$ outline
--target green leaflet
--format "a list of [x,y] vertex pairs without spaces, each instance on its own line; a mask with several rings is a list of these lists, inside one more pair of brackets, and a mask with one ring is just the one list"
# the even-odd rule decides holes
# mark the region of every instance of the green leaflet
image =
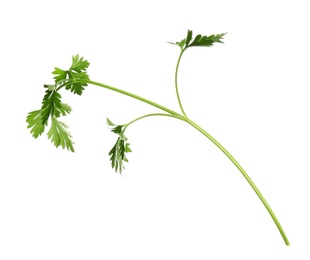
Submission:
[[28,124],[27,128],[31,128],[31,131],[30,131],[33,137],[36,138],[42,134],[44,132],[45,126],[42,122],[41,110],[37,110],[35,111],[29,112],[27,117],[26,120],[26,121]]
[[87,71],[86,70],[90,64],[86,59],[85,61],[83,57],[80,58],[79,55],[76,55],[72,57],[72,64],[70,68],[71,71],[74,71],[79,73],[83,71]]
[[44,131],[45,127],[48,123],[48,119],[52,116],[58,117],[68,115],[72,110],[70,106],[61,102],[61,95],[57,91],[53,90],[49,90],[49,85],[44,86],[48,88],[45,93],[42,103],[41,109],[35,111],[29,112],[26,121],[28,124],[28,128],[32,128],[30,133],[36,138],[41,135]]
[[[64,116],[71,112],[71,107],[66,104],[60,103],[61,106],[58,111],[57,116],[50,112],[50,117],[52,118],[52,122],[50,130],[47,134],[57,148],[60,144],[63,147],[74,152],[74,149],[71,135],[70,134],[67,129],[69,127],[65,123],[58,121],[57,118],[60,114]],[[46,115],[46,111],[42,109],[34,111],[30,112],[29,111],[26,121],[28,124],[27,128],[31,128],[31,133],[34,138],[36,138],[41,135],[44,131],[46,126],[48,125],[48,121],[46,119],[45,124],[42,119]]]
[[213,35],[207,36],[203,36],[200,34],[199,34],[195,37],[193,41],[192,40],[192,31],[190,30],[188,30],[187,35],[188,36],[179,42],[174,42],[176,43],[168,42],[171,44],[179,46],[182,49],[180,50],[184,50],[189,47],[200,46],[208,47],[213,46],[213,45],[215,42],[222,43],[223,36],[227,33]]
[[72,138],[70,134],[67,129],[68,129],[68,126],[64,123],[60,121],[59,122],[55,116],[52,116],[52,123],[50,129],[47,134],[49,139],[51,139],[51,142],[57,147],[61,146],[62,148],[66,148],[71,151],[74,152],[74,150]]
[[108,119],[110,118],[107,118],[107,122],[109,126],[117,126],[115,124],[111,122],[112,121]]
[[123,163],[128,161],[127,156],[126,158],[126,153],[132,152],[132,151],[129,146],[131,144],[127,143],[127,139],[125,135],[124,134],[124,125],[117,125],[113,124],[107,117],[107,122],[109,126],[113,126],[115,127],[110,130],[115,133],[120,137],[118,137],[116,142],[112,149],[110,150],[109,154],[112,168],[115,168],[115,172],[119,171],[120,175],[121,174],[124,167]]
[[116,142],[116,143],[110,151],[109,153],[111,162],[112,168],[115,168],[115,172],[119,171],[120,175],[122,173],[122,169],[124,169],[123,162],[128,162],[128,160],[125,154],[132,151],[129,147],[130,144],[120,137],[119,136]]
[[68,73],[70,71],[65,71],[59,68],[55,67],[55,70],[51,73],[57,75],[54,78],[55,82],[59,82],[59,81],[67,79]]
[[202,46],[209,47],[214,45],[212,44],[216,42],[220,43],[224,43],[222,41],[222,37],[227,33],[222,33],[224,34],[219,34],[215,35],[205,36],[197,35],[193,41],[189,45],[188,43],[188,47],[197,46]]
[[54,91],[46,90],[45,95],[43,99],[41,110],[41,116],[43,125],[44,124],[46,124],[50,116],[51,115],[55,115],[53,116],[59,117],[61,113],[62,109],[61,100],[61,95],[56,91]]
[[59,109],[62,116],[66,116],[66,115],[71,113],[72,109],[69,105],[65,103],[61,103],[61,105],[60,109]]
[[186,46],[188,46],[190,41],[191,41],[192,37],[192,31],[190,30],[188,30],[186,41]]
[[70,113],[72,109],[71,108],[68,104],[65,104],[61,102],[61,95],[55,90],[50,91],[52,90],[47,89],[45,93],[46,93],[42,101],[41,114],[43,124],[46,124],[50,116],[52,115],[56,117],[65,116],[65,115]]
[[56,85],[60,83],[66,83],[65,87],[68,91],[69,90],[75,94],[81,95],[83,91],[87,85],[87,83],[78,82],[78,80],[89,80],[89,77],[86,71],[90,63],[82,57],[80,59],[79,55],[74,55],[76,56],[72,56],[72,64],[69,70],[66,71],[56,67],[52,74],[57,75],[54,77],[55,83]]

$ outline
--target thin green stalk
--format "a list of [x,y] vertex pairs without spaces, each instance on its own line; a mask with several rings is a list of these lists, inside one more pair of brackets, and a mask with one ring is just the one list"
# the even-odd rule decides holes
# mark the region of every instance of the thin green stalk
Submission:
[[276,216],[269,205],[266,200],[261,193],[254,183],[245,171],[233,156],[215,139],[207,132],[205,130],[189,119],[184,120],[187,122],[199,131],[215,144],[230,160],[238,169],[242,174],[255,192],[258,196],[259,198],[262,202],[269,213],[277,227],[286,245],[290,245],[289,241],[281,225]]
[[148,114],[137,118],[131,121],[125,125],[124,130],[125,131],[128,126],[137,121],[147,117],[154,116],[166,116],[175,118],[185,121],[184,117],[182,115],[181,117],[176,115],[167,114],[159,113],[155,113],[151,114]]
[[[188,118],[187,119],[186,115],[183,116],[169,109],[154,102],[131,93],[108,85],[89,80],[78,80],[78,82],[91,84],[106,88],[123,94],[134,98],[149,104],[160,109],[169,113],[170,114],[155,113],[142,116],[126,124],[126,127],[132,123],[141,119],[149,116],[153,116],[157,115],[174,117],[179,119],[185,121],[202,133],[204,135],[218,147],[230,160],[238,169],[250,185],[264,205],[267,210],[272,218],[278,229],[286,245],[290,245],[289,241],[279,221],[264,197],[251,179],[245,171],[233,156],[215,139],[207,132],[202,128]],[[61,86],[57,89],[59,89],[67,84],[66,83]]]
[[131,93],[114,87],[108,85],[93,81],[89,80],[78,80],[78,82],[82,83],[86,83],[99,86],[101,87],[115,91],[131,97],[141,101],[158,108],[164,111],[170,113],[168,114],[174,115],[178,117],[182,117],[183,116],[174,111],[156,103],[147,99]]
[[[189,43],[192,37],[192,32],[188,31],[187,38],[180,42],[175,43],[181,47],[181,52],[177,62],[175,76],[175,82],[176,92],[179,104],[183,114],[185,118],[185,121],[191,125],[199,131],[215,144],[231,161],[238,169],[242,174],[247,181],[260,199],[269,213],[277,227],[286,245],[290,244],[288,239],[282,227],[274,213],[269,205],[263,196],[254,183],[241,166],[236,160],[221,144],[202,128],[188,118],[185,113],[181,103],[179,94],[178,89],[177,80],[179,64],[182,56],[185,50],[190,46],[202,39],[197,36],[193,42],[189,46]],[[202,46],[199,43],[198,46]],[[207,47],[207,40],[206,45]],[[222,36],[225,34],[221,35]],[[184,46],[185,43],[185,48]]]
[[181,103],[180,97],[178,89],[178,71],[181,58],[185,50],[186,49],[183,49],[180,54],[177,62],[175,73],[175,85],[176,93],[179,105],[182,112],[185,117],[186,119],[187,117],[187,116],[185,112]]

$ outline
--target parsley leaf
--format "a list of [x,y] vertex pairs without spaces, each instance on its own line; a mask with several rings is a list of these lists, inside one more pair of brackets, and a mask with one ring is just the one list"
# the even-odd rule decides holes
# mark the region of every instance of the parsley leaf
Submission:
[[112,123],[111,119],[110,121],[109,118],[107,118],[107,122],[109,126],[117,126],[113,123]]
[[214,42],[223,43],[221,40],[222,40],[222,37],[227,33],[223,33],[223,34],[212,35],[208,36],[201,36],[200,34],[196,36],[194,40],[188,45],[187,46],[187,47],[198,46],[203,46],[208,47],[213,46],[213,44]]
[[45,126],[42,121],[42,116],[41,114],[42,110],[37,110],[35,111],[29,112],[27,117],[26,121],[28,124],[27,128],[31,128],[31,133],[34,138],[36,138],[42,134],[44,132]]
[[62,148],[66,148],[71,151],[74,152],[72,137],[68,131],[68,126],[64,123],[60,121],[59,122],[55,116],[52,116],[52,122],[51,127],[47,134],[49,139],[51,139],[51,142],[57,147],[62,146]]
[[55,90],[50,90],[49,84],[44,86],[48,88],[43,99],[42,106],[40,110],[33,111],[28,114],[26,121],[28,124],[27,128],[31,128],[31,133],[35,139],[44,132],[45,128],[48,124],[48,120],[51,116],[52,120],[52,124],[50,129],[47,134],[49,138],[52,138],[52,141],[57,148],[60,144],[64,149],[65,147],[69,150],[74,151],[73,144],[71,137],[68,131],[66,130],[67,126],[63,123],[57,120],[58,117],[67,115],[72,111],[71,107],[67,104],[61,103],[61,95]]
[[[71,108],[68,104],[60,103],[61,107],[57,111],[57,116],[51,112],[50,113],[52,123],[50,129],[47,134],[49,139],[53,142],[56,147],[61,146],[70,150],[74,152],[72,137],[68,131],[68,126],[62,122],[57,120],[60,114],[64,116],[71,112]],[[48,108],[42,109],[30,112],[28,114],[26,121],[28,124],[27,128],[31,128],[31,133],[34,138],[36,138],[41,135],[44,131],[46,126],[48,125],[48,121],[43,121],[43,117],[46,117]]]
[[50,116],[51,115],[55,115],[53,116],[59,117],[63,110],[62,107],[60,99],[61,99],[61,95],[56,91],[54,91],[46,90],[45,95],[43,99],[41,110],[42,123],[45,124],[46,124]]
[[126,156],[126,153],[132,152],[132,151],[129,146],[131,144],[127,143],[127,139],[125,135],[124,134],[124,125],[117,125],[113,124],[107,117],[107,122],[109,126],[113,126],[115,127],[110,130],[115,133],[119,136],[115,144],[109,153],[112,168],[115,168],[115,172],[119,171],[120,175],[125,167],[123,166],[123,162],[128,162],[128,160]]
[[[60,102],[60,107],[57,108],[57,113],[53,112],[48,112],[52,119],[52,124],[50,129],[47,134],[57,148],[60,144],[64,148],[66,148],[74,153],[73,143],[71,139],[72,138],[70,134],[67,130],[68,126],[62,122],[58,121],[57,118],[61,115],[65,116],[65,115],[70,113],[72,109],[69,105]],[[54,105],[50,105],[50,100],[47,108],[29,112],[26,121],[28,124],[27,128],[31,128],[31,133],[34,138],[36,138],[44,132],[45,128],[48,124],[48,118],[43,122],[43,118],[47,116],[47,110],[51,107]],[[55,109],[52,110],[56,111]]]
[[69,70],[65,70],[55,67],[54,72],[53,70],[55,85],[43,85],[46,89],[42,104],[41,109],[28,113],[26,120],[28,124],[27,128],[31,128],[31,133],[34,138],[36,138],[42,134],[48,124],[49,117],[51,120],[51,127],[47,134],[49,138],[56,147],[61,146],[74,152],[72,138],[68,130],[68,126],[56,118],[61,116],[65,116],[71,112],[71,107],[67,104],[61,103],[61,96],[58,92],[57,85],[64,84],[65,88],[76,94],[81,95],[84,88],[88,84],[78,82],[78,80],[85,79],[89,80],[89,77],[86,71],[89,65],[88,61],[78,55],[72,56],[72,64]]
[[67,83],[65,87],[68,91],[69,90],[75,94],[81,95],[83,91],[85,86],[87,86],[87,83],[76,82],[78,81],[76,80],[89,80],[89,77],[86,71],[90,63],[82,57],[80,59],[79,55],[74,55],[76,56],[72,56],[72,64],[69,70],[66,71],[56,67],[52,74],[57,75],[54,77],[55,83],[55,84],[59,84],[60,82],[67,81],[68,85]]
[[42,106],[40,110],[33,111],[28,114],[26,121],[28,124],[28,128],[32,128],[31,131],[32,135],[36,138],[41,135],[44,131],[46,125],[50,116],[58,117],[61,115],[65,116],[71,112],[71,108],[69,105],[61,103],[61,95],[57,91],[53,90],[48,90],[50,89],[49,85],[45,85],[46,88],[48,88],[45,93],[42,103]]
[[59,68],[55,67],[55,70],[51,73],[57,75],[54,77],[55,83],[60,82],[58,81],[66,80],[68,75],[68,72],[70,71],[65,71]]
[[66,115],[71,113],[72,109],[69,105],[65,103],[61,103],[61,108],[59,109],[62,116],[66,116]]
[[79,55],[77,55],[72,57],[72,64],[70,68],[70,70],[72,70],[78,72],[86,71],[86,70],[90,64],[86,59],[85,61],[83,57],[79,58]]
[[116,142],[116,143],[110,151],[109,154],[112,157],[110,157],[112,168],[115,168],[115,172],[117,172],[119,170],[120,175],[122,173],[122,169],[124,169],[123,162],[128,162],[128,160],[125,153],[131,152],[132,151],[129,147],[130,144],[125,142],[128,139],[123,139],[120,137],[119,136]]
[[189,47],[200,46],[209,47],[214,45],[212,44],[216,42],[220,43],[224,43],[222,41],[223,36],[227,34],[226,33],[213,35],[207,36],[203,36],[200,34],[199,34],[195,37],[193,41],[192,40],[192,31],[190,30],[188,30],[187,37],[179,42],[174,42],[176,43],[169,42],[170,44],[177,45],[182,49],[180,50],[184,50]]

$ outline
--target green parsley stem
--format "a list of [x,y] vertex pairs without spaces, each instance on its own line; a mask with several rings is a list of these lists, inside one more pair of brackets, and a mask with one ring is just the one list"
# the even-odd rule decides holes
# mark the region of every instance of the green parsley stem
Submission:
[[179,105],[182,112],[185,117],[186,119],[187,117],[187,116],[185,112],[181,103],[180,97],[178,89],[178,73],[180,61],[184,52],[186,49],[186,48],[182,50],[181,51],[181,52],[178,59],[175,72],[175,85],[176,93]]
[[215,139],[207,132],[202,128],[192,121],[187,117],[181,103],[179,94],[178,89],[177,79],[178,73],[179,64],[182,56],[186,48],[184,48],[181,52],[178,59],[176,67],[175,76],[175,87],[179,105],[185,118],[184,122],[185,121],[191,125],[199,131],[215,144],[230,160],[238,169],[250,185],[264,205],[267,210],[272,218],[278,229],[284,241],[287,246],[290,244],[288,239],[280,223],[269,205],[266,200],[261,193],[254,183],[245,171],[233,156]]
[[[106,88],[123,94],[139,100],[149,104],[162,110],[170,114],[166,114],[158,113],[145,115],[135,119],[127,124],[126,127],[132,123],[146,117],[158,115],[159,116],[168,116],[176,118],[182,120],[186,122],[198,130],[217,146],[230,160],[238,169],[250,185],[261,201],[269,213],[277,227],[286,245],[290,245],[289,241],[281,225],[268,203],[254,183],[245,171],[233,156],[214,138],[207,132],[202,128],[188,118],[186,116],[182,108],[179,97],[178,98],[180,106],[184,115],[184,117],[176,112],[147,99],[143,98],[139,96],[123,90],[104,84],[89,80],[76,80],[81,83],[86,83]],[[58,90],[68,84],[72,83],[72,81],[63,84],[56,90]],[[180,61],[181,54],[179,58]]]
[[152,113],[154,114],[150,114],[144,115],[135,119],[131,121],[125,125],[124,130],[124,132],[126,128],[131,124],[137,121],[147,117],[154,116],[166,116],[175,118],[185,121],[183,116],[172,115],[170,114],[156,113]]
[[177,117],[181,117],[183,116],[174,111],[156,103],[147,99],[131,93],[114,87],[108,85],[93,81],[89,80],[78,80],[78,82],[82,83],[86,83],[99,86],[105,88],[118,92],[131,97],[139,100],[153,106],[158,108],[164,111],[170,113],[168,114],[174,115]]
[[207,132],[205,130],[189,119],[184,120],[187,122],[199,131],[204,135],[218,147],[230,160],[238,169],[250,185],[257,195],[262,202],[272,218],[278,229],[286,245],[289,246],[290,244],[288,239],[281,225],[276,216],[269,205],[266,200],[261,193],[254,183],[245,171],[233,156],[215,139]]

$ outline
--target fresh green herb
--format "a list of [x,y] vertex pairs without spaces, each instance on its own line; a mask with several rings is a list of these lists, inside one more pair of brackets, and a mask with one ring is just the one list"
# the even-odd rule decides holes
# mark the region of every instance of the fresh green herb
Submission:
[[56,67],[55,66],[55,70],[51,73],[57,75],[53,78],[55,79],[55,84],[60,83],[67,81],[68,85],[67,83],[65,87],[68,91],[69,90],[75,94],[81,95],[83,91],[85,86],[87,86],[87,83],[82,82],[79,80],[89,80],[89,77],[86,71],[90,63],[82,58],[79,58],[79,55],[77,55],[72,57],[72,64],[69,70],[63,70]]
[[126,153],[132,152],[130,148],[129,147],[130,143],[126,143],[127,139],[124,133],[125,129],[125,125],[117,125],[113,124],[107,117],[107,121],[108,125],[113,127],[111,131],[117,134],[118,136],[116,143],[110,151],[109,153],[111,162],[112,168],[115,168],[116,173],[119,169],[120,174],[122,171],[123,168],[124,170],[123,162],[128,162],[128,160],[126,157]]
[[56,147],[60,146],[74,152],[73,141],[66,124],[58,120],[59,117],[65,116],[71,112],[71,107],[61,102],[61,96],[58,92],[63,88],[81,96],[87,84],[94,85],[115,91],[146,103],[165,112],[166,113],[156,113],[143,115],[133,120],[126,124],[120,125],[113,124],[111,120],[107,119],[107,124],[117,136],[117,141],[109,153],[112,167],[121,174],[124,167],[124,162],[129,162],[126,156],[131,150],[124,131],[133,123],[144,118],[152,116],[167,116],[184,121],[200,132],[214,143],[230,160],[238,169],[250,185],[260,199],[272,218],[278,229],[286,245],[290,245],[288,239],[283,229],[274,213],[261,193],[245,171],[232,155],[215,139],[206,131],[187,117],[181,102],[178,90],[178,71],[181,58],[185,51],[191,47],[211,47],[215,43],[221,43],[226,33],[207,36],[197,35],[194,38],[192,31],[188,30],[186,38],[174,43],[170,42],[168,43],[179,46],[181,50],[177,62],[175,73],[175,88],[178,101],[182,114],[176,112],[168,108],[147,99],[123,90],[101,83],[90,80],[87,71],[89,62],[78,55],[72,57],[72,65],[68,70],[64,70],[57,68],[51,73],[54,74],[54,84],[48,85],[43,85],[46,89],[42,104],[41,109],[29,112],[26,120],[32,136],[36,138],[42,134],[50,121],[51,126],[47,134],[49,138]]
[[175,43],[169,42],[171,44],[177,45],[183,50],[189,47],[199,46],[203,47],[210,47],[214,45],[212,44],[216,42],[220,43],[224,43],[221,41],[224,36],[226,33],[214,35],[207,36],[203,36],[199,34],[195,37],[193,41],[191,41],[192,39],[192,31],[190,30],[188,30],[187,37],[180,41]]
[[71,139],[71,136],[67,129],[68,127],[65,123],[61,122],[54,116],[52,116],[52,122],[51,127],[47,134],[48,136],[54,144],[56,147],[61,146],[62,148],[66,148],[71,151],[74,152],[73,143]]

